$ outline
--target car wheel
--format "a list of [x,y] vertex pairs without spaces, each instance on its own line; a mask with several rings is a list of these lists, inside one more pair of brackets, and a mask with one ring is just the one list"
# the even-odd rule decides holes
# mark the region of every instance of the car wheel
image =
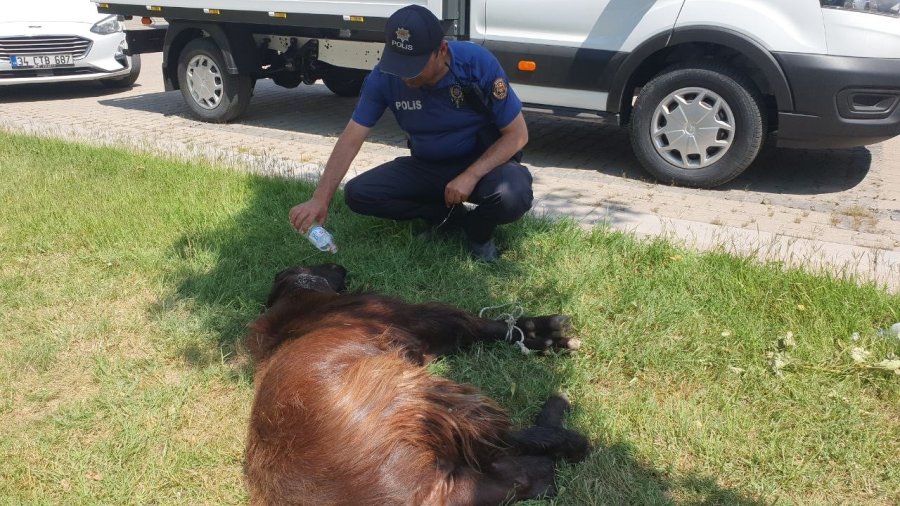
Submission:
[[133,86],[139,76],[141,69],[141,60],[140,55],[134,55],[130,57],[131,61],[131,69],[128,75],[121,78],[100,80],[102,84],[108,87],[115,88],[125,88]]
[[709,188],[721,185],[740,175],[753,161],[761,149],[766,131],[766,119],[760,95],[752,81],[730,67],[713,63],[696,63],[668,69],[654,78],[641,90],[633,111],[630,135],[634,152],[645,169],[662,182],[669,182],[685,186]]
[[247,109],[252,93],[252,81],[250,76],[242,74],[236,75],[227,73],[221,50],[210,38],[198,38],[189,42],[180,53],[178,63],[178,73],[179,85],[184,99],[194,114],[204,121],[211,122],[227,122],[240,116]]
[[331,67],[324,71],[322,79],[327,88],[338,96],[345,97],[358,97],[364,81],[369,71],[339,67]]

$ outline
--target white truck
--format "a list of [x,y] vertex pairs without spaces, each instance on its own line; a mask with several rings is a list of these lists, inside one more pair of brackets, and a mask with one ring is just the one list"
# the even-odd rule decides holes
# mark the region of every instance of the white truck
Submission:
[[507,72],[513,87],[528,108],[564,115],[613,115],[620,125],[629,128],[634,151],[644,167],[662,181],[705,188],[720,185],[739,175],[756,157],[765,139],[772,137],[780,147],[841,148],[877,143],[900,134],[900,0],[366,0],[96,0],[100,13],[165,18],[170,25],[164,33],[151,30],[128,32],[130,54],[163,50],[163,73],[167,90],[180,89],[191,110],[203,120],[221,122],[238,118],[248,105],[256,81],[267,77],[284,88],[321,81],[338,95],[356,96],[367,72],[378,62],[384,41],[383,28],[388,15],[404,5],[417,2],[433,11],[444,23],[449,37],[484,45],[495,54]]

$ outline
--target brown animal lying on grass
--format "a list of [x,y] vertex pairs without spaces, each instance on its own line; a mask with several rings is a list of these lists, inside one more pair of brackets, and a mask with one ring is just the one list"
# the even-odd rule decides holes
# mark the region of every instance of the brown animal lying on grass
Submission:
[[[493,401],[474,388],[428,374],[423,366],[435,358],[480,341],[505,340],[507,323],[479,318],[443,304],[413,304],[379,294],[344,294],[345,268],[331,264],[313,267],[287,269],[276,276],[264,314],[252,324],[247,346],[256,363],[255,392],[246,450],[245,475],[253,505],[488,505],[554,494],[554,460],[581,461],[591,449],[586,438],[561,426],[569,403],[559,396],[546,401],[532,428],[512,432],[507,414]],[[569,318],[558,315],[519,319],[530,349],[577,348],[577,340],[565,337]]]

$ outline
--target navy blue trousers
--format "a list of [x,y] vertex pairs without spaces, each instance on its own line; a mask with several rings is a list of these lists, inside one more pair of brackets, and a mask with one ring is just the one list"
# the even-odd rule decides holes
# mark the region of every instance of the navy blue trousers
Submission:
[[[470,158],[441,162],[431,162],[407,156],[385,163],[350,180],[344,188],[345,200],[349,208],[359,214],[395,220],[423,219],[431,225],[441,224],[451,210],[445,206],[444,193],[446,185],[469,166],[475,160]],[[462,224],[466,235],[472,242],[483,243],[489,240],[498,225],[510,223],[519,219],[531,208],[533,199],[531,174],[525,166],[512,160],[495,168],[481,179],[467,200],[478,207],[466,214]]]

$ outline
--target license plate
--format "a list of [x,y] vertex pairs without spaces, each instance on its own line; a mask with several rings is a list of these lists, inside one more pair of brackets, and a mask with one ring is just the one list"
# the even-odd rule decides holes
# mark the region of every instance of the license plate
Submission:
[[11,56],[11,64],[12,68],[50,68],[64,66],[70,66],[74,65],[72,55],[66,54],[53,54],[49,55]]

